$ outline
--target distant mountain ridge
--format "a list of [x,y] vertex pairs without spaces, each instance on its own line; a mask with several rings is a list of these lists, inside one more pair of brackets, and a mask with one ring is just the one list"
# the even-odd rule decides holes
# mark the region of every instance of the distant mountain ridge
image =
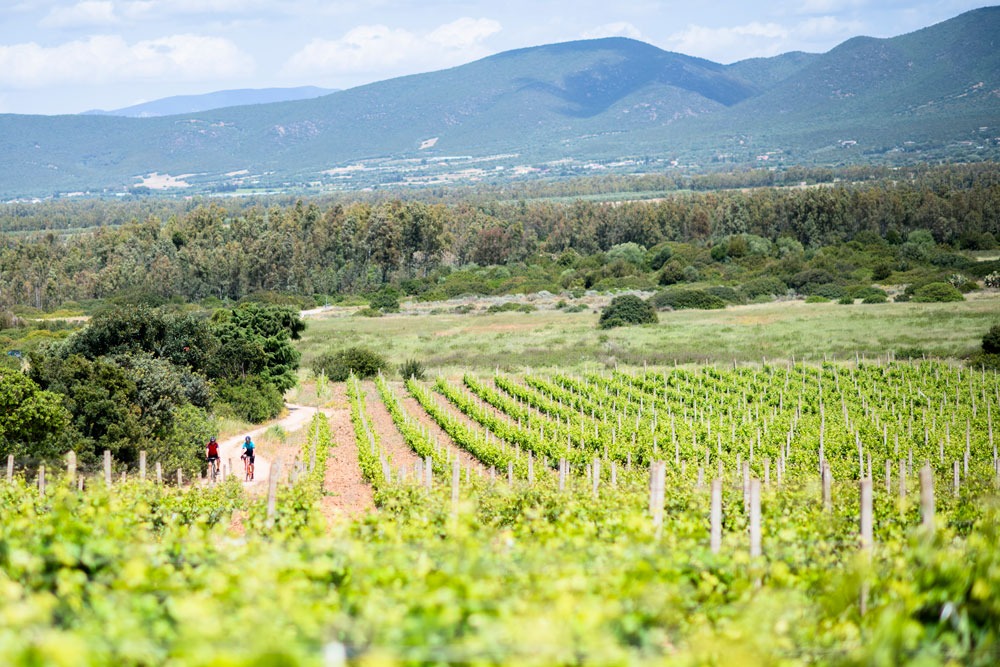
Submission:
[[77,191],[283,192],[398,186],[437,186],[451,183],[579,174],[607,170],[639,172],[672,168],[705,169],[720,165],[772,165],[1000,159],[1000,8],[982,8],[907,35],[885,39],[856,37],[823,54],[792,53],[723,65],[624,38],[586,40],[509,51],[450,69],[387,80],[311,99],[229,107],[157,118],[0,115],[0,197],[44,195]]
[[310,99],[337,92],[337,89],[329,89],[312,86],[285,88],[241,89],[218,91],[197,95],[183,95],[167,97],[114,110],[93,110],[85,112],[81,115],[104,115],[143,118],[193,113],[235,106],[251,105]]

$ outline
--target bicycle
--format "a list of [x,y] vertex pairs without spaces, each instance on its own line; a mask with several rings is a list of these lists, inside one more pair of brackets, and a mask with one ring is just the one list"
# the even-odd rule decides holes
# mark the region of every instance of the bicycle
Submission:
[[254,463],[253,459],[245,454],[241,456],[244,463],[245,471],[245,481],[253,481],[254,477]]
[[211,456],[208,460],[209,464],[209,478],[213,484],[218,481],[219,473],[219,459],[216,457],[212,458]]

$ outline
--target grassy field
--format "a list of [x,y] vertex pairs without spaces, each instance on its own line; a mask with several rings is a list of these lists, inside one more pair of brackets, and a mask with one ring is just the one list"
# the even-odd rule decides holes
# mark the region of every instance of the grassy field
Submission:
[[981,338],[991,325],[1000,323],[1000,293],[982,294],[963,302],[935,304],[895,303],[872,305],[807,304],[795,301],[733,307],[716,311],[677,311],[660,313],[660,324],[608,330],[598,330],[596,312],[567,313],[556,310],[486,315],[394,315],[377,318],[346,316],[311,318],[298,348],[303,352],[303,366],[308,367],[317,354],[356,345],[367,346],[383,352],[394,366],[409,358],[421,360],[431,373],[498,367],[507,371],[549,367],[568,370],[618,364],[727,363],[736,361],[785,360],[854,359],[856,353],[875,358],[907,348],[919,348],[929,356],[959,358],[979,348]]

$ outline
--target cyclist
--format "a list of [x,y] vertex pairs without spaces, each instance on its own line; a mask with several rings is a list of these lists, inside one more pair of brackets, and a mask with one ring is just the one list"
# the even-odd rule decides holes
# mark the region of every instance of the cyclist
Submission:
[[209,467],[211,477],[214,479],[218,471],[220,458],[219,455],[219,450],[216,436],[212,436],[206,446],[206,457]]
[[246,476],[246,480],[252,481],[254,476],[255,446],[250,436],[248,434],[245,438],[242,448],[242,453],[241,457],[244,461]]

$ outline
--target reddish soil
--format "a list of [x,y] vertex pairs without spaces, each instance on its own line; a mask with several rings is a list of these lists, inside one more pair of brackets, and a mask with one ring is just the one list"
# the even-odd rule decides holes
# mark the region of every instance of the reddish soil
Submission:
[[389,412],[382,401],[374,382],[367,382],[362,385],[366,398],[368,417],[372,427],[379,436],[379,441],[385,454],[387,455],[394,479],[401,466],[405,466],[407,470],[412,471],[419,460],[418,456],[409,446],[395,425]]
[[329,407],[322,410],[329,420],[333,442],[327,460],[324,481],[324,495],[321,501],[320,511],[329,525],[342,520],[356,518],[374,510],[373,490],[363,479],[358,462],[357,446],[350,418],[350,409],[346,394],[346,386],[341,383],[331,383],[332,398]]

